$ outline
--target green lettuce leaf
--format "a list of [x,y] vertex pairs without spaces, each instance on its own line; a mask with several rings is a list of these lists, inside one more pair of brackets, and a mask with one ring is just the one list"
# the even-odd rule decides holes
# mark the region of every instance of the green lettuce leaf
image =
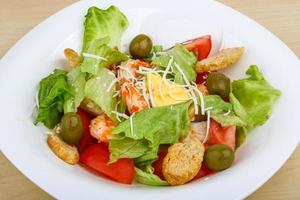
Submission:
[[108,9],[104,10],[94,7],[89,8],[86,17],[84,24],[84,32],[83,45],[82,52],[86,52],[90,46],[95,40],[109,36],[110,40],[108,43],[108,47],[120,47],[121,39],[124,32],[128,26],[128,21],[126,17],[118,8],[114,6],[110,6]]
[[77,68],[71,70],[67,75],[68,83],[70,87],[73,97],[67,101],[66,100],[64,112],[77,112],[77,108],[78,108],[81,102],[85,96],[85,92],[84,92],[86,81],[85,76],[86,78],[86,73],[83,73],[79,70],[81,69],[77,67]]
[[194,81],[196,78],[196,73],[194,69],[195,64],[197,60],[197,59],[193,53],[188,51],[184,46],[180,44],[176,44],[175,47],[168,51],[167,53],[157,57],[152,60],[152,64],[157,66],[159,67],[166,68],[171,58],[172,59],[173,57],[172,67],[175,78],[175,82],[179,84],[185,84],[184,78],[180,72],[177,68],[178,67],[180,68],[185,75],[188,81]]
[[249,77],[249,78],[237,80],[232,82],[232,90],[231,101],[235,106],[235,113],[242,118],[246,118],[243,120],[247,122],[246,128],[249,130],[257,126],[264,124],[267,120],[271,114],[273,106],[281,94],[281,92],[270,85],[264,78],[262,74],[259,70],[257,66],[253,65],[249,67],[246,73]]
[[107,45],[107,44],[110,39],[108,37],[95,40],[90,46],[90,47],[87,52],[89,54],[95,55],[104,58],[104,60],[102,59],[98,59],[91,57],[84,57],[84,59],[81,65],[80,66],[81,71],[89,73],[95,75],[97,74],[99,67],[107,67],[113,64],[119,64],[120,62],[128,60],[128,56],[125,54],[115,49],[113,49]]
[[[188,109],[190,105],[190,102],[174,105],[169,106],[157,107],[141,111],[135,114],[132,118],[120,123],[117,127],[113,128],[112,133],[113,134],[119,137],[118,142],[121,143],[123,139],[125,144],[129,137],[131,139],[140,142],[147,141],[148,145],[146,151],[140,154],[141,150],[131,149],[132,143],[122,146],[114,145],[115,141],[110,139],[109,144],[111,156],[109,160],[114,161],[118,159],[118,155],[135,155],[130,158],[139,158],[135,161],[141,164],[141,163],[152,162],[156,157],[159,144],[172,144],[178,142],[179,138],[186,135],[190,126],[190,121],[188,115]],[[132,123],[132,127],[131,129],[130,120]],[[137,155],[134,151],[138,151]]]
[[156,175],[152,173],[148,172],[146,172],[136,167],[135,168],[135,180],[139,182],[140,183],[147,185],[154,186],[165,186],[170,185],[167,182],[167,181],[162,180]]
[[268,119],[271,114],[273,106],[279,97],[281,93],[279,90],[273,88],[264,78],[262,74],[259,70],[257,66],[253,65],[247,70],[246,74],[250,76],[249,78],[237,80],[232,83],[232,92],[229,96],[230,101],[233,106],[233,110],[236,115],[241,119],[242,119],[245,124],[238,127],[236,137],[236,149],[240,146],[245,142],[248,132],[252,129],[256,127],[264,124]]
[[127,120],[121,123],[116,127],[112,129],[112,134],[120,134],[123,136],[131,138],[136,140],[143,139],[147,140],[154,147],[158,146],[158,144],[172,144],[177,142],[179,137],[186,135],[189,127],[190,123],[187,111],[190,104],[190,102],[186,103],[159,107],[155,107],[150,109],[144,110],[135,114],[132,118],[132,131],[130,124],[130,119]]
[[115,110],[116,102],[116,98],[113,97],[114,94],[116,89],[116,86],[114,85],[109,89],[110,86],[115,77],[108,69],[104,68],[99,68],[99,70],[96,76],[90,79],[86,82],[85,89],[85,97],[86,97],[92,100],[109,116],[114,120],[115,120],[115,115],[110,112],[114,110]]
[[147,152],[148,148],[148,142],[145,140],[136,140],[129,138],[121,138],[123,139],[118,139],[110,140],[109,144],[110,158],[110,162],[114,162],[121,158],[134,158],[142,156],[143,154]]
[[59,123],[61,118],[63,114],[65,102],[72,98],[72,96],[67,80],[66,71],[56,69],[53,73],[42,79],[39,84],[38,97],[38,110],[37,114],[36,123],[42,122],[47,128],[52,128]]
[[244,126],[245,124],[245,122],[238,116],[233,112],[233,107],[231,103],[228,103],[223,100],[220,96],[216,95],[206,95],[208,96],[204,96],[205,107],[207,108],[211,108],[210,110],[211,118],[212,118],[223,126],[231,126],[229,125]]
[[153,161],[157,160],[158,159],[158,155],[157,154],[159,146],[155,147],[151,149],[146,152],[141,156],[136,158],[134,161],[135,161],[135,165],[138,166],[144,166],[151,165]]

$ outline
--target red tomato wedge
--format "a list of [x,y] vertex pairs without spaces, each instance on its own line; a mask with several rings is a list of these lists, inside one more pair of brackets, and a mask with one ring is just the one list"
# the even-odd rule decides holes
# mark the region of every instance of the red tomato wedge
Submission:
[[210,134],[208,142],[208,144],[223,144],[227,145],[233,149],[235,148],[235,142],[236,126],[233,126],[223,127],[218,123],[212,119],[210,121],[210,128],[209,132]]
[[92,144],[93,144],[97,143],[97,139],[93,138],[90,133],[89,127],[91,119],[83,110],[79,109],[78,108],[77,114],[81,117],[83,124],[83,134],[78,145],[79,151],[81,152],[88,146]]
[[202,163],[201,167],[198,173],[193,179],[194,180],[204,177],[213,173],[215,172],[211,170],[206,167],[204,163]]
[[110,164],[108,164],[109,160],[109,152],[108,147],[106,144],[102,143],[99,143],[88,146],[80,155],[80,162],[92,169],[118,182],[126,184],[131,184],[133,180],[134,176],[134,163],[133,159],[129,159],[125,158],[120,159],[114,163]]
[[162,165],[164,157],[167,155],[168,151],[166,150],[162,151],[158,154],[159,157],[157,161],[156,159],[155,163],[154,161],[152,165],[154,169],[154,174],[158,176],[163,180],[165,180],[165,179],[162,172]]
[[194,52],[197,57],[198,60],[203,60],[201,59],[207,58],[211,50],[212,44],[211,40],[211,36],[209,35],[205,35],[207,36],[204,36],[190,40],[187,41],[183,43],[188,50]]

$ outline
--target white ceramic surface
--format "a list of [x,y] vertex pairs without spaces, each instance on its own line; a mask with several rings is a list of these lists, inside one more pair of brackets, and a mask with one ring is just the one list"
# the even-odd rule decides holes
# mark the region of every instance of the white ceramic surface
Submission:
[[[123,1],[119,0],[86,0],[74,4],[53,15],[35,28],[25,36],[1,59],[0,68],[0,111],[1,135],[0,144],[1,149],[7,157],[22,173],[47,192],[57,198],[62,199],[149,199],[163,200],[168,199],[240,199],[245,197],[255,190],[270,178],[282,165],[288,158],[299,142],[300,136],[299,124],[300,119],[299,115],[300,81],[300,63],[297,57],[279,40],[264,28],[245,16],[219,3],[211,1],[187,0],[183,1],[163,0],[150,0],[146,1],[138,0]],[[47,147],[44,136],[45,128],[34,126],[30,117],[37,85],[40,79],[52,71],[54,67],[63,67],[63,48],[68,47],[80,49],[84,16],[88,7],[94,5],[105,8],[113,4],[120,8],[127,16],[130,22],[130,26],[124,37],[124,49],[132,36],[138,33],[147,33],[152,35],[154,41],[166,46],[207,33],[212,34],[214,42],[214,51],[220,47],[222,38],[225,46],[233,46],[237,44],[244,44],[247,50],[241,61],[225,72],[234,78],[243,77],[245,71],[250,64],[257,64],[271,84],[282,91],[282,95],[270,119],[265,125],[254,130],[249,137],[247,143],[238,150],[235,164],[227,170],[209,177],[207,180],[200,180],[178,187],[149,187],[136,184],[130,186],[118,184],[94,175],[78,166],[70,166],[57,159]]]

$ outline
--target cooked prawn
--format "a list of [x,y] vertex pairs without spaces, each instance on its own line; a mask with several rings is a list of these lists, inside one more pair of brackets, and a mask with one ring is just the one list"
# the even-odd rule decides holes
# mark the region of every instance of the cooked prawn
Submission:
[[131,114],[148,108],[149,106],[145,99],[143,95],[141,95],[131,82],[127,80],[124,80],[121,85],[120,93],[122,97],[122,99],[125,104],[127,108],[130,113]]
[[108,142],[108,140],[112,138],[111,134],[112,127],[113,129],[116,125],[106,114],[102,114],[100,115],[99,115],[91,121],[90,126],[90,134],[95,138],[102,142]]
[[138,71],[140,67],[150,67],[150,64],[146,62],[136,59],[138,60],[134,60],[132,59],[127,61],[122,63],[122,64],[118,66],[119,70],[118,78],[123,79],[130,79],[137,78],[141,75],[136,71]]

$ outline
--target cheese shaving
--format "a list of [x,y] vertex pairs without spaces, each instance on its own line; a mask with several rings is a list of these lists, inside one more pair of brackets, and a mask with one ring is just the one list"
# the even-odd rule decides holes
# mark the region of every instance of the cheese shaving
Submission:
[[210,125],[210,111],[207,111],[207,125],[206,134],[204,140],[202,142],[203,144],[207,141],[209,133]]
[[119,118],[121,117],[125,119],[128,119],[130,117],[126,115],[126,114],[115,111],[111,111],[111,113],[115,114],[118,121],[120,122],[123,121]]
[[161,98],[164,100],[165,100],[162,90],[162,85],[163,81],[160,81],[158,89],[159,89],[159,93]]
[[93,58],[99,60],[107,61],[107,59],[103,57],[97,55],[86,53],[81,54],[83,55],[83,57],[89,58]]
[[[131,79],[136,80],[136,79],[132,73],[133,72],[128,69],[128,68],[121,66],[118,67],[122,70],[120,70],[120,75],[119,73],[120,77],[120,78]],[[128,73],[125,73],[126,72]]]
[[193,88],[197,93],[200,99],[201,113],[203,116],[205,113],[205,108],[204,101],[204,97],[202,93],[198,88],[196,84],[193,82],[192,83],[194,87]]
[[150,102],[153,108],[154,106],[155,108],[155,105],[152,92],[152,84],[151,77],[148,81],[148,85],[149,91]]
[[222,115],[225,116],[226,116],[230,114],[231,112],[231,110],[228,110],[227,112]]
[[132,136],[134,132],[132,131],[134,131],[133,126],[133,117],[135,113],[133,113],[129,118],[130,124],[130,128],[131,134]]
[[118,79],[115,78],[115,80],[114,78],[108,87],[106,91],[107,92],[109,92],[113,86],[114,84],[118,82]]

